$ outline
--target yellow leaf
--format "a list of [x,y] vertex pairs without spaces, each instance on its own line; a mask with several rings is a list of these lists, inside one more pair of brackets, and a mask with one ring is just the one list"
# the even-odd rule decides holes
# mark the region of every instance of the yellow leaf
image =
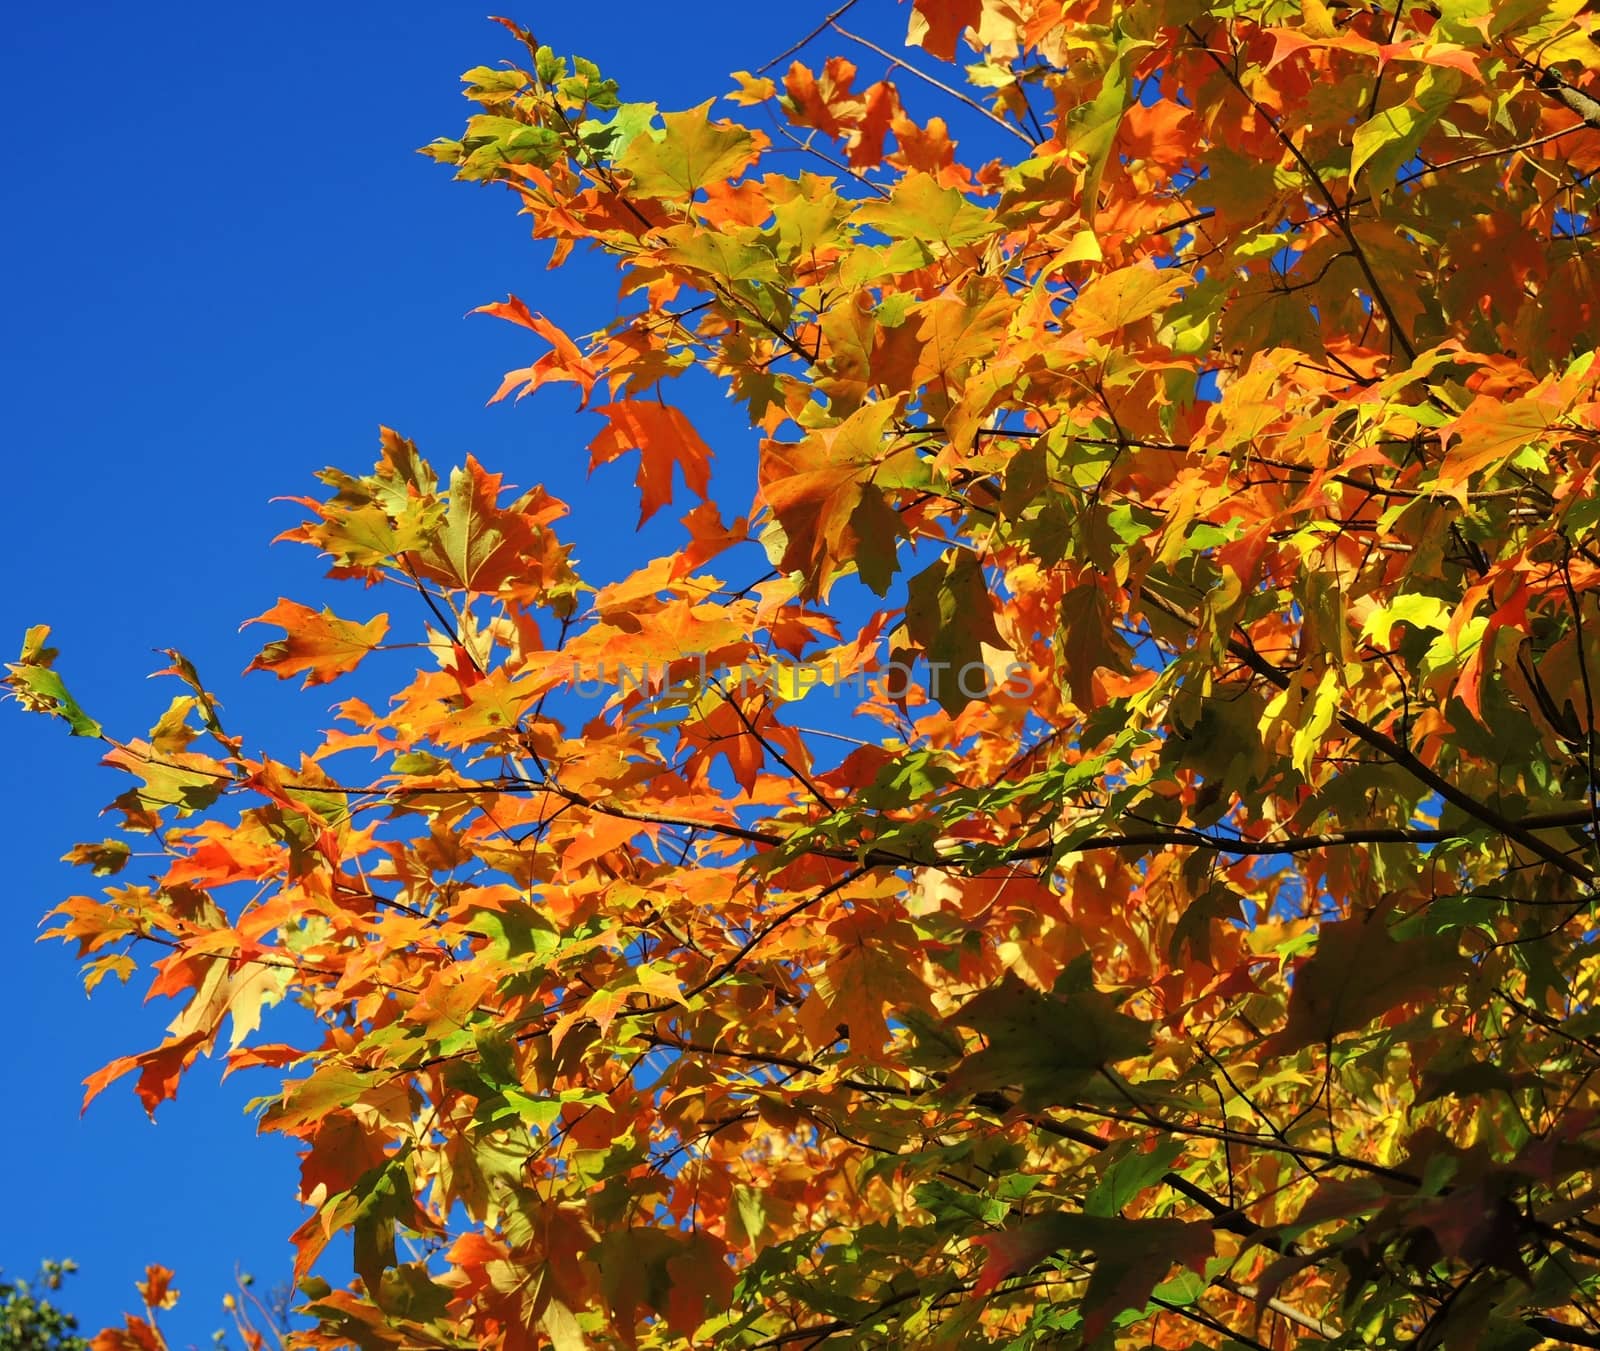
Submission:
[[1163,309],[1192,278],[1180,268],[1158,268],[1146,262],[1096,277],[1080,291],[1069,310],[1069,322],[1075,331],[1090,337],[1106,335]]

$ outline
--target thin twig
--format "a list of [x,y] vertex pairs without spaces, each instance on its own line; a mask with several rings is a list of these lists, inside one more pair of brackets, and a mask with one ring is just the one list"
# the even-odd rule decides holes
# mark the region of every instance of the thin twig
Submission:
[[969,96],[915,67],[876,44],[847,30],[830,18],[828,25],[841,36],[872,51],[888,60],[892,69],[901,69],[973,110],[1020,139],[1031,148],[1036,148],[1037,142],[1023,129],[1008,121]]

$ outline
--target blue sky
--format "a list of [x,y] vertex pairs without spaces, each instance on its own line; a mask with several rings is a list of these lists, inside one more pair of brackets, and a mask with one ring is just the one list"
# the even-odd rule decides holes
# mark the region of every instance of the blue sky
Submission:
[[[24,7],[10,21],[0,99],[12,134],[4,323],[11,581],[0,593],[0,642],[11,655],[29,623],[50,623],[74,695],[114,733],[141,735],[172,693],[146,681],[161,646],[183,649],[223,698],[231,725],[261,733],[280,755],[306,743],[325,705],[261,675],[239,678],[266,631],[236,628],[284,594],[309,602],[323,593],[313,554],[268,540],[299,517],[272,496],[315,492],[314,470],[370,466],[380,422],[411,436],[443,467],[471,452],[521,486],[542,482],[574,504],[578,555],[607,576],[649,551],[611,536],[635,519],[631,466],[615,465],[586,483],[584,446],[596,429],[561,388],[519,406],[484,407],[500,376],[539,350],[523,330],[466,312],[513,291],[578,332],[601,326],[616,312],[610,271],[580,266],[551,275],[504,192],[458,185],[413,149],[462,125],[459,72],[514,55],[508,34],[483,19],[484,4],[347,1],[249,8],[187,4]],[[121,787],[88,744],[10,708],[0,710],[0,740],[11,767],[0,783],[12,870],[0,930],[14,1011],[7,1111],[0,1114],[11,1218],[0,1229],[0,1268],[21,1275],[47,1256],[81,1263],[66,1301],[92,1331],[127,1307],[146,1261],[173,1266],[185,1300],[167,1322],[175,1344],[208,1344],[236,1264],[270,1287],[289,1270],[288,1234],[301,1219],[292,1150],[255,1132],[241,1105],[271,1084],[218,1078],[204,1061],[151,1125],[124,1083],[111,1088],[80,1120],[81,1079],[113,1056],[154,1045],[173,1008],[141,1005],[139,985],[85,999],[68,949],[34,942],[40,915],[91,879],[56,861],[74,843],[111,833],[95,814]],[[682,108],[729,89],[728,71],[758,65],[808,30],[826,7],[709,3],[693,8],[631,1],[509,9],[559,50],[591,55],[630,97]],[[720,405],[692,409],[712,444],[736,457],[739,427]],[[904,7],[878,2],[855,26],[897,46]]]

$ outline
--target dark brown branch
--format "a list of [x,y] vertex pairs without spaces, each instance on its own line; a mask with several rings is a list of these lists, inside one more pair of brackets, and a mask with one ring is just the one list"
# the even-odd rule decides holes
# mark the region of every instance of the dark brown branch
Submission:
[[[1440,797],[1498,833],[1520,845],[1587,887],[1593,881],[1590,869],[1545,840],[1539,838],[1527,824],[1508,817],[1464,791],[1421,761],[1406,747],[1348,711],[1340,710],[1336,719],[1347,732],[1379,751]],[[1281,691],[1290,685],[1290,675],[1262,657],[1248,641],[1236,635],[1228,639],[1227,650],[1251,670]],[[1159,611],[1195,629],[1200,620],[1146,589],[1143,599]]]
[[1349,222],[1346,208],[1336,200],[1315,167],[1274,115],[1248,91],[1238,76],[1209,45],[1192,25],[1186,25],[1187,31],[1230,83],[1272,130],[1294,159],[1317,194],[1323,201],[1348,242],[1350,249],[1370,288],[1373,301],[1383,312],[1395,341],[1405,354],[1408,361],[1414,361],[1417,353],[1392,304],[1378,281],[1370,261]]
[[[1035,861],[1059,855],[1131,848],[1191,848],[1232,856],[1284,856],[1324,849],[1383,843],[1431,844],[1464,838],[1472,832],[1458,829],[1375,826],[1258,841],[1241,836],[1217,836],[1186,827],[1091,836],[1068,847],[1046,843],[1013,848],[1003,861]],[[794,840],[774,832],[743,827],[735,823],[632,810],[594,799],[549,780],[513,778],[410,788],[377,785],[285,784],[283,789],[388,801],[447,796],[548,793],[580,808],[642,825],[697,831],[771,848],[791,846]],[[1526,847],[1584,883],[1591,879],[1588,870],[1530,832],[1589,825],[1592,819],[1587,807],[1510,819],[1454,787],[1391,738],[1344,712],[1338,719],[1354,735],[1375,746],[1474,819]],[[806,855],[856,863],[859,867],[915,867],[955,869],[973,866],[972,853],[959,851],[920,856],[870,848],[858,850],[817,846],[805,850]],[[1232,639],[1228,650],[1280,689],[1290,678],[1240,639]],[[1147,590],[1142,599],[1168,616],[1196,628],[1198,619]],[[153,756],[142,756],[143,762],[182,770],[241,786],[235,775],[174,764]],[[1004,842],[974,840],[973,845],[991,849]]]
[[1529,1315],[1524,1317],[1524,1324],[1531,1330],[1566,1345],[1600,1348],[1600,1334],[1570,1325],[1545,1315]]
[[1572,84],[1555,70],[1544,66],[1510,48],[1517,63],[1535,77],[1535,87],[1561,103],[1591,128],[1600,129],[1600,101]]

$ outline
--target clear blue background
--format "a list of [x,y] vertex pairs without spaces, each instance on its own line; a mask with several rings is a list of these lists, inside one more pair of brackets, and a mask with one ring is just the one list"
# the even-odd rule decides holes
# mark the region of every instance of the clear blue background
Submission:
[[[267,542],[300,516],[272,496],[315,492],[314,470],[370,466],[380,422],[399,428],[445,468],[469,451],[522,487],[543,481],[577,508],[569,534],[600,581],[649,551],[630,535],[638,504],[629,466],[611,466],[586,483],[584,446],[598,426],[564,386],[519,406],[484,407],[503,370],[527,364],[543,347],[522,330],[466,311],[513,291],[578,333],[602,326],[616,311],[614,272],[601,265],[547,272],[508,193],[455,183],[414,148],[463,124],[460,71],[517,55],[509,34],[484,20],[482,4],[341,2],[254,7],[101,4],[21,7],[9,20],[0,95],[8,138],[4,346],[9,582],[0,592],[0,644],[9,658],[28,624],[49,622],[73,693],[117,736],[142,735],[175,691],[143,680],[167,645],[188,653],[224,700],[228,719],[283,755],[306,743],[340,689],[303,696],[265,676],[238,677],[269,631],[236,627],[283,595],[312,602],[324,589],[311,551]],[[24,1275],[43,1257],[73,1257],[83,1267],[63,1298],[91,1332],[134,1304],[133,1284],[150,1260],[174,1267],[185,1299],[164,1321],[175,1345],[208,1344],[236,1265],[271,1287],[292,1265],[287,1236],[300,1221],[294,1153],[279,1137],[257,1137],[241,1105],[271,1083],[218,1080],[219,1065],[202,1061],[152,1125],[124,1081],[79,1116],[82,1078],[114,1056],[154,1046],[174,1006],[141,1004],[141,984],[84,995],[68,949],[34,942],[43,911],[92,879],[56,861],[74,843],[111,833],[95,813],[123,787],[89,743],[7,706],[0,710],[0,819],[10,839],[0,938],[11,1034],[0,1135],[10,1213],[0,1225],[0,1269]],[[689,5],[612,3],[510,8],[558,51],[591,55],[631,98],[684,108],[732,88],[727,73],[774,57],[833,5]],[[739,459],[740,424],[721,402],[691,409],[726,463]],[[867,0],[851,25],[898,49],[906,8]],[[885,62],[861,53],[864,79],[882,76]]]

